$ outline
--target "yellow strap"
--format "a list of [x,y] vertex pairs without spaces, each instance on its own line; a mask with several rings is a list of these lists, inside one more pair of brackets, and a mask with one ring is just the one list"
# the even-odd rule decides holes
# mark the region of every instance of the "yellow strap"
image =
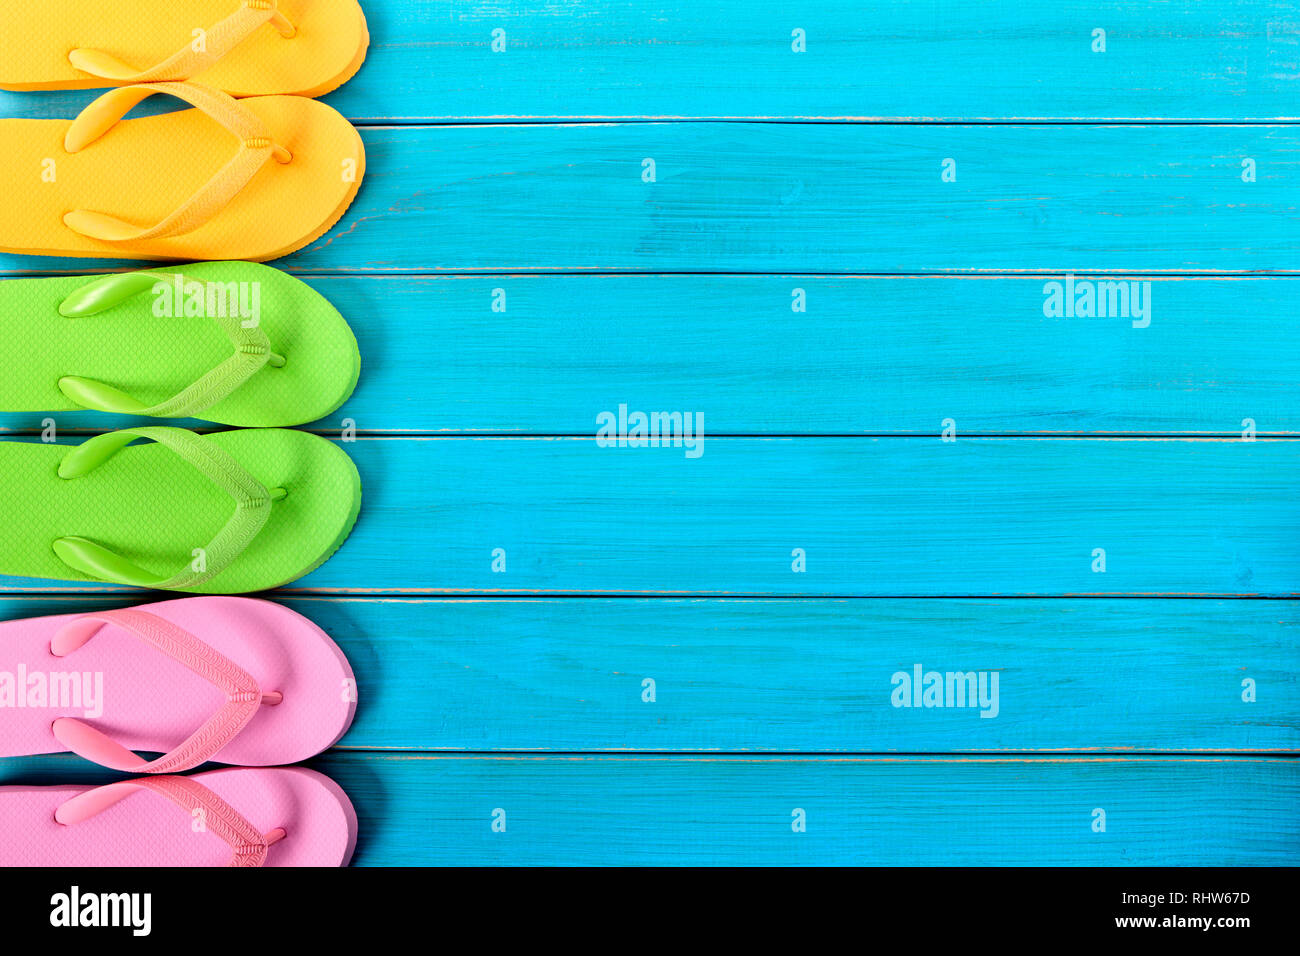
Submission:
[[296,34],[295,26],[278,10],[277,0],[243,0],[238,10],[206,31],[202,31],[179,51],[150,68],[140,70],[101,50],[84,48],[73,49],[67,57],[75,68],[92,75],[122,83],[140,83],[185,80],[201,73],[227,54],[268,20],[283,37],[290,38]]
[[172,95],[184,100],[201,110],[233,134],[240,142],[235,156],[204,185],[171,214],[152,226],[139,226],[105,213],[76,209],[63,216],[64,225],[85,236],[100,240],[118,242],[172,237],[190,232],[207,222],[230,202],[272,156],[280,163],[287,163],[293,158],[286,149],[275,144],[261,119],[229,95],[196,84],[150,83],[111,90],[90,103],[72,123],[65,137],[65,147],[69,153],[75,153],[94,143],[114,127],[129,110],[146,98],[157,93]]

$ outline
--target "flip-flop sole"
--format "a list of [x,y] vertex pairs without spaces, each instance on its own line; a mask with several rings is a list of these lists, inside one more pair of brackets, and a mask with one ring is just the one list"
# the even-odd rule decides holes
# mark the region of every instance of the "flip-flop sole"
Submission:
[[0,211],[0,251],[21,254],[140,259],[265,260],[281,257],[318,239],[336,223],[355,197],[365,172],[364,146],[356,129],[330,106],[303,97],[267,96],[241,100],[240,105],[258,115],[274,141],[292,154],[291,162],[268,161],[223,209],[192,231],[165,238],[113,241],[85,237],[65,224],[63,216],[74,209],[106,214],[144,225],[162,221],[201,189],[235,154],[236,143],[230,133],[196,108],[122,121],[101,138],[73,154],[63,148],[70,120],[0,119],[0,178],[15,185]]
[[[115,6],[103,0],[62,0],[58,3],[20,3],[6,11],[6,29],[0,36],[0,89],[19,91],[110,87],[119,83],[78,70],[69,60],[69,51],[79,48],[105,51],[124,63],[144,68],[161,62],[195,41],[194,31],[211,27],[238,9],[235,0],[134,0],[129,27]],[[280,0],[279,8],[295,27],[294,37],[284,38],[269,24],[263,24],[215,64],[190,79],[237,96],[288,94],[315,97],[341,86],[357,72],[364,61],[370,37],[364,15],[356,0]]]
[[[6,493],[0,503],[0,574],[79,581],[97,580],[72,569],[55,555],[53,541],[62,537],[83,537],[111,550],[139,566],[165,577],[191,565],[234,511],[232,498],[173,452],[154,442],[126,447],[89,473],[75,479],[61,479],[56,471],[70,446],[19,441],[0,442],[0,472],[6,475]],[[267,488],[285,488],[286,497],[273,503],[266,524],[232,564],[192,591],[207,594],[235,594],[269,589],[291,582],[317,568],[341,545],[356,520],[361,500],[360,476],[346,452],[330,442],[308,432],[280,429],[247,429],[204,435],[203,440],[218,445]]]
[[[212,318],[192,315],[190,296],[176,296],[173,283],[164,283],[94,315],[66,319],[59,311],[61,301],[97,277],[30,278],[0,281],[0,330],[14,352],[8,374],[0,378],[0,410],[57,412],[81,408],[60,390],[59,381],[67,375],[102,381],[152,406],[176,394],[232,355],[232,342]],[[346,322],[333,306],[304,282],[272,268],[248,262],[214,262],[167,269],[223,294],[203,297],[202,306],[241,316],[254,313],[274,352],[286,358],[282,367],[264,366],[230,395],[198,414],[205,420],[243,427],[274,427],[311,423],[335,411],[354,390],[361,364],[356,340]]]
[[[81,648],[61,658],[51,654],[51,641],[64,626],[84,615],[67,614],[0,622],[0,758],[65,751],[50,727],[55,719],[69,716],[90,724],[132,751],[160,754],[169,752],[189,737],[225,702],[222,692],[183,664],[118,627],[106,626]],[[137,608],[178,625],[251,674],[263,692],[279,692],[283,699],[275,706],[262,706],[232,740],[211,758],[217,763],[248,766],[274,766],[299,762],[327,750],[343,736],[355,715],[356,688],[353,673],[341,649],[317,625],[288,608],[260,599],[203,596],[158,602]]]
[[[93,787],[34,787],[0,786],[0,867],[175,867],[228,866],[232,848],[210,832],[197,832],[192,817],[159,795],[141,792],[130,796],[93,817],[68,826],[53,817],[60,804]],[[265,865],[279,867],[344,867],[350,860],[356,844],[357,818],[350,800],[336,783],[323,775],[304,768],[231,768],[193,775],[265,835],[280,827],[287,835],[269,848]]]

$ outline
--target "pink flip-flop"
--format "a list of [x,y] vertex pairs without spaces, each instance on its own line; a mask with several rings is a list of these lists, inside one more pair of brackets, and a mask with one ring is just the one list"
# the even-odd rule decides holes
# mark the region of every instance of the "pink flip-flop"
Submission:
[[96,787],[0,787],[0,867],[203,866],[345,866],[355,847],[357,818],[347,795],[330,778],[305,768],[235,769],[214,770],[190,776],[152,776]]
[[[298,762],[331,747],[349,727],[355,711],[356,689],[352,671],[342,651],[319,627],[290,609],[259,599],[203,596],[97,613],[49,616],[0,623],[0,757],[71,751],[106,767],[135,773],[176,773],[210,761],[245,766],[273,766]],[[149,761],[132,751],[164,754]]]

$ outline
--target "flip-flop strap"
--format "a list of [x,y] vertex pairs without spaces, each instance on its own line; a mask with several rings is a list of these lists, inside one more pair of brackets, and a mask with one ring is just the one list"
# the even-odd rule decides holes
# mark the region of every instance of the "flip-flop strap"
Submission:
[[96,436],[71,449],[58,466],[58,476],[71,481],[92,472],[133,441],[141,437],[164,445],[235,499],[235,511],[204,549],[204,570],[196,571],[192,566],[166,577],[147,571],[105,547],[77,535],[55,539],[52,550],[70,568],[95,579],[134,586],[167,589],[191,588],[208,580],[232,564],[258,534],[269,517],[272,501],[284,497],[284,489],[267,489],[221,447],[186,429],[163,426],[147,426],[115,431]]
[[244,0],[235,12],[203,32],[201,45],[190,40],[182,49],[151,67],[141,70],[123,62],[105,51],[86,48],[74,48],[67,56],[74,68],[92,75],[122,83],[164,82],[189,79],[213,65],[265,23],[270,22],[283,38],[292,38],[296,32],[295,26],[278,10],[277,0]]
[[226,842],[234,850],[230,867],[255,867],[265,865],[269,847],[285,837],[285,831],[279,827],[264,835],[233,807],[210,789],[190,777],[157,776],[110,784],[82,792],[61,804],[55,812],[55,821],[70,827],[91,818],[138,791],[148,791],[163,797],[181,809],[194,821],[201,810],[204,829]]
[[[163,401],[149,405],[108,384],[79,376],[63,376],[58,383],[59,390],[67,397],[81,406],[109,412],[157,417],[185,417],[197,415],[230,395],[264,366],[282,367],[285,359],[271,351],[269,340],[260,326],[246,327],[236,309],[204,310],[229,338],[234,348],[233,354],[187,387]],[[60,303],[59,314],[71,318],[85,317],[103,312],[142,292],[170,283],[176,285],[178,300],[188,291],[183,274],[151,271],[140,271],[99,277],[76,290]],[[197,283],[204,290],[207,284]]]
[[279,163],[288,163],[292,157],[288,151],[274,143],[265,125],[257,115],[224,93],[194,84],[170,83],[146,83],[111,90],[90,103],[71,124],[65,137],[65,147],[69,153],[76,153],[95,142],[111,130],[131,108],[156,92],[178,97],[198,108],[234,135],[240,141],[235,156],[204,185],[161,221],[150,226],[139,226],[105,213],[78,209],[67,213],[63,217],[64,224],[85,237],[114,242],[166,238],[188,233],[201,226],[222,210],[259,171],[273,155]]
[[281,701],[280,693],[263,694],[255,678],[224,655],[174,623],[141,609],[119,609],[81,616],[61,627],[49,646],[52,655],[61,658],[79,649],[106,626],[119,627],[187,668],[226,695],[226,701],[196,732],[168,753],[149,762],[89,724],[71,717],[56,718],[52,727],[55,738],[69,750],[93,762],[116,770],[149,773],[173,773],[197,767],[219,753],[249,722],[262,704],[274,705]]

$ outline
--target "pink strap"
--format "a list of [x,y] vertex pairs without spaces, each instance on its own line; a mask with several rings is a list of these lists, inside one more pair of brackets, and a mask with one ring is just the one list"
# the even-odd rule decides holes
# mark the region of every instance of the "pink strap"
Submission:
[[193,635],[169,621],[139,609],[120,609],[82,616],[62,627],[51,642],[51,654],[61,658],[80,648],[106,625],[116,625],[181,663],[227,695],[227,701],[197,731],[170,752],[149,762],[87,723],[70,717],[57,718],[51,727],[56,739],[72,752],[101,765],[117,770],[153,773],[171,773],[199,766],[217,753],[241,731],[262,704],[275,705],[282,699],[278,693],[263,694],[251,675]]
[[175,776],[155,776],[101,786],[84,792],[67,800],[56,809],[55,820],[62,825],[74,825],[95,816],[140,790],[150,791],[166,798],[193,818],[195,810],[202,809],[204,827],[230,845],[234,851],[230,866],[241,867],[255,867],[264,865],[269,847],[285,837],[285,831],[279,827],[264,836],[234,808],[211,790],[191,778]]

